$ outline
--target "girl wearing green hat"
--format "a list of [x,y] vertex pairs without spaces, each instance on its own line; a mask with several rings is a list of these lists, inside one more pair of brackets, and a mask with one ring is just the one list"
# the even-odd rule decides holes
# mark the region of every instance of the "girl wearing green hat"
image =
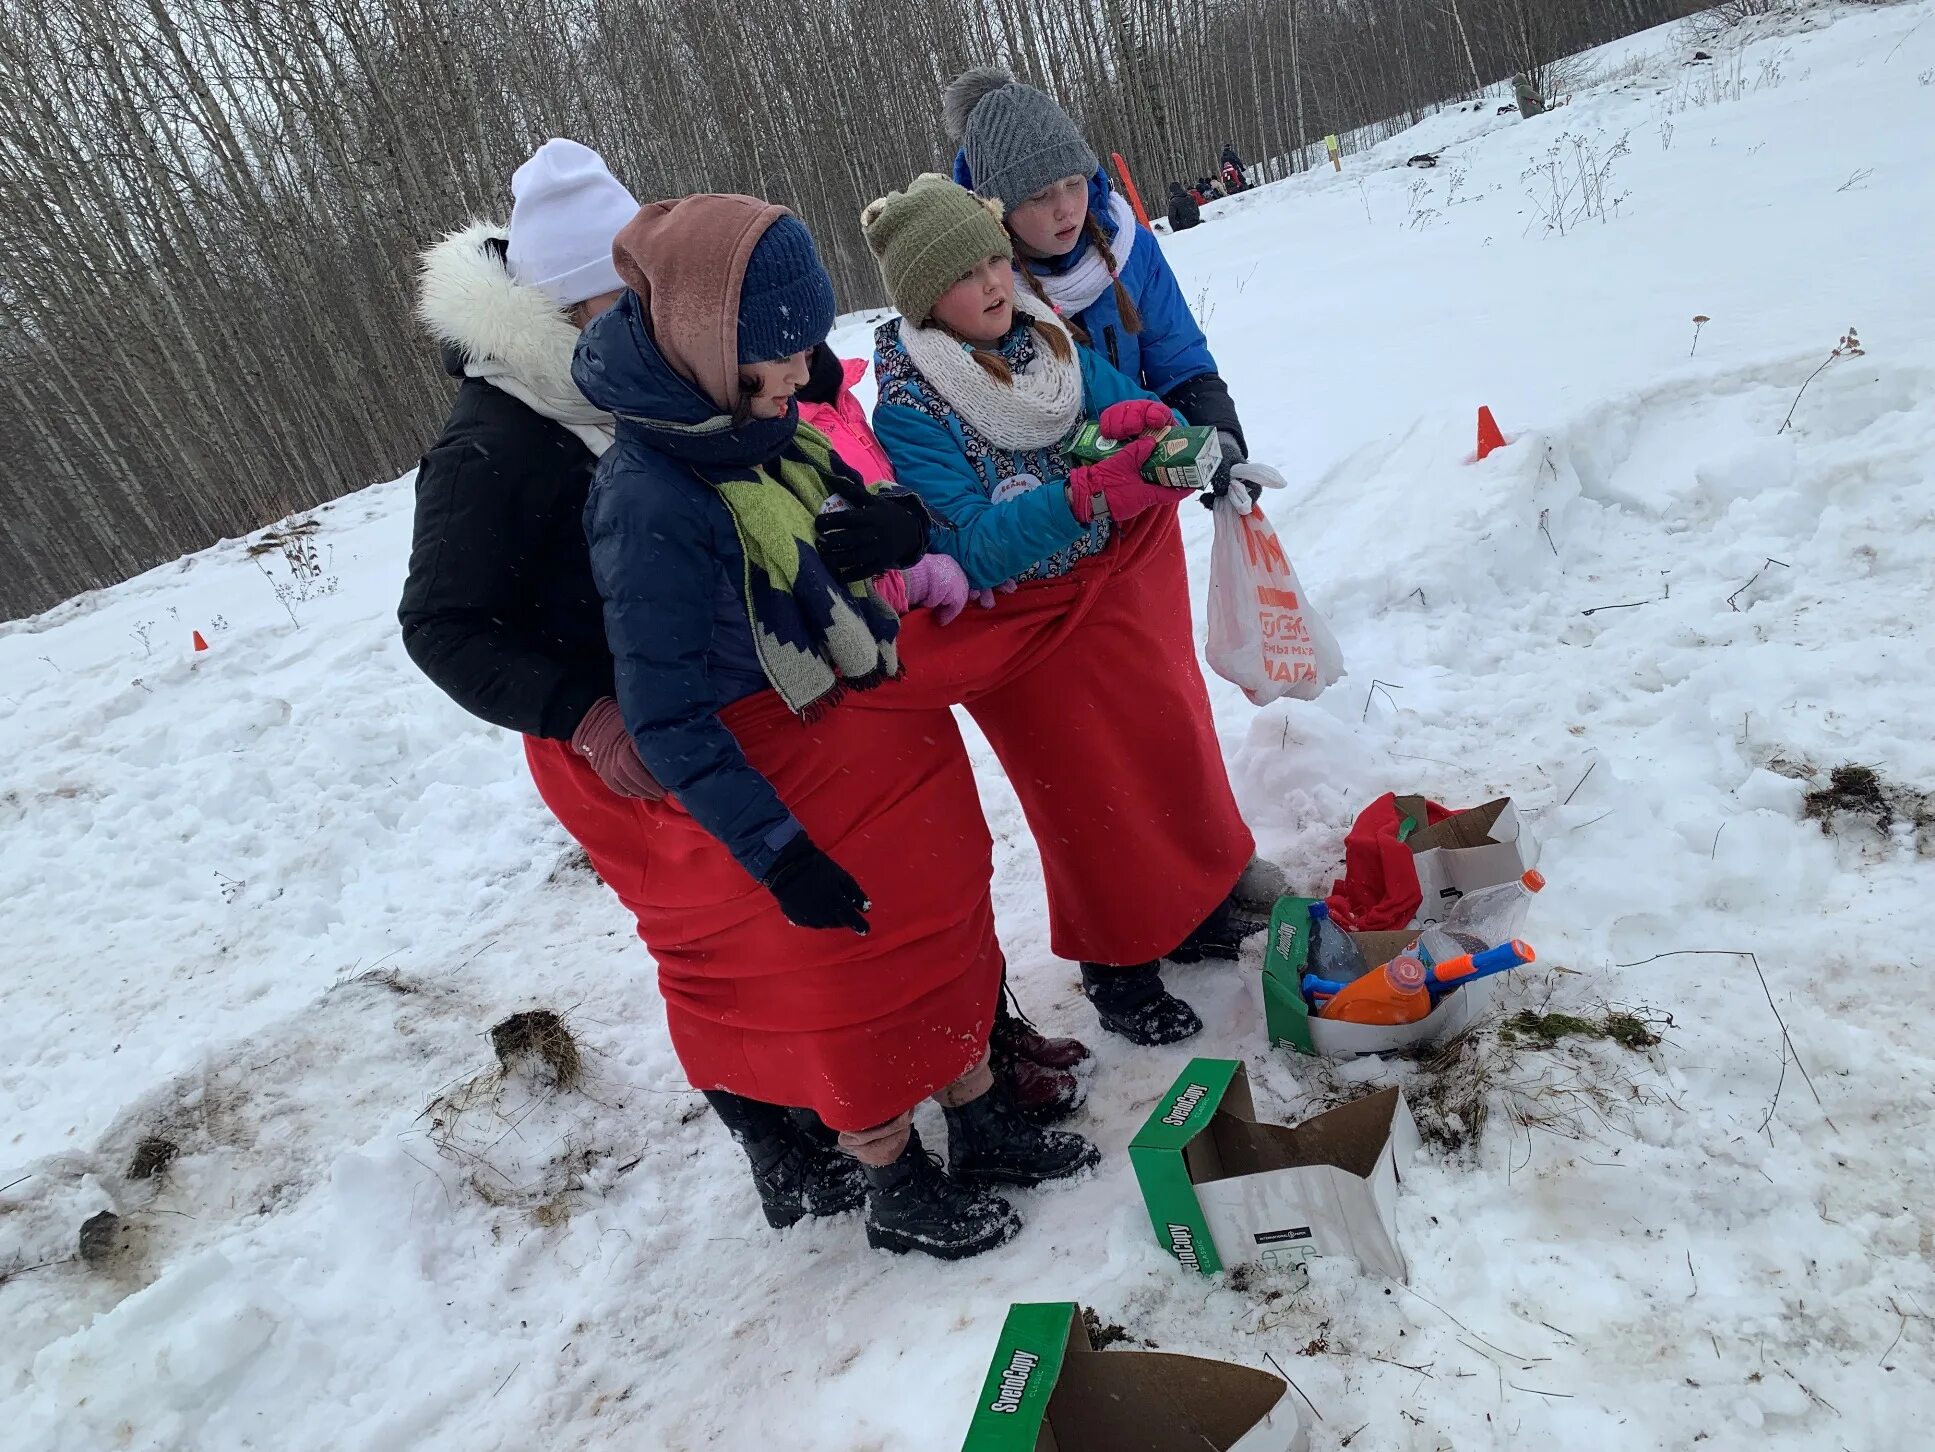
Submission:
[[[1104,1028],[1142,1045],[1175,1042],[1201,1030],[1197,1014],[1163,987],[1157,959],[1202,957],[1205,925],[1214,933],[1255,845],[1234,802],[1195,653],[1176,505],[1186,495],[1141,478],[1157,431],[1175,422],[1173,411],[1075,339],[1051,308],[1015,285],[1012,244],[994,205],[935,174],[868,206],[861,222],[900,316],[876,332],[877,432],[902,484],[918,493],[941,523],[931,542],[961,562],[974,588],[1017,582],[992,611],[971,611],[942,632],[906,621],[909,650],[918,637],[921,671],[864,703],[902,710],[958,702],[972,713],[1003,763],[1042,853],[1054,951],[1082,964],[1084,984]],[[1085,417],[1126,444],[1101,463],[1080,465],[1065,448]]]

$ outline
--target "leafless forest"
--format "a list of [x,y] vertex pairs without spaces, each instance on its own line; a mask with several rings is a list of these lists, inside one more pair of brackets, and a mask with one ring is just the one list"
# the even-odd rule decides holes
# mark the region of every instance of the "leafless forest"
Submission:
[[431,237],[473,216],[506,216],[508,174],[539,140],[568,134],[600,149],[641,199],[709,189],[754,192],[795,206],[818,237],[846,308],[877,303],[881,292],[854,220],[865,200],[947,160],[937,107],[940,84],[963,65],[997,58],[1064,99],[1101,151],[1122,151],[1147,192],[1210,171],[1223,146],[1293,166],[1301,144],[1383,120],[1404,121],[1525,69],[1694,9],[1686,0],[770,0],[753,7],[706,0],[0,0],[0,618],[18,616],[400,471],[424,448],[449,400],[449,385],[410,319],[412,254]]

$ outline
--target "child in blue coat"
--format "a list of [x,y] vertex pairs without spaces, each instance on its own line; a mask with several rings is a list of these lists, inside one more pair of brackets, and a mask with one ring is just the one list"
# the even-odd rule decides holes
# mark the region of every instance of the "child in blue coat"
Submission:
[[958,144],[954,178],[980,195],[1000,202],[1015,249],[1015,266],[1025,286],[1055,310],[1079,340],[1096,349],[1111,365],[1174,408],[1190,424],[1218,429],[1230,468],[1218,483],[1220,493],[1232,477],[1250,487],[1283,483],[1275,469],[1247,462],[1247,441],[1226,383],[1155,236],[1137,222],[1074,123],[1052,98],[994,66],[967,70],[945,88],[942,105],[949,134]]
[[[1201,1030],[1200,1018],[1162,985],[1158,960],[1233,954],[1238,936],[1227,901],[1255,846],[1234,801],[1195,651],[1177,509],[1185,493],[1144,480],[1140,471],[1175,414],[1089,348],[1079,348],[1050,308],[1016,285],[1011,242],[990,206],[942,176],[928,176],[866,208],[862,225],[900,315],[876,332],[877,432],[901,482],[921,496],[939,522],[932,542],[958,559],[977,588],[1016,581],[991,611],[972,611],[942,631],[907,622],[918,673],[859,702],[863,710],[963,705],[984,731],[1020,800],[1042,857],[1053,950],[1081,964],[1085,989],[1104,1029],[1142,1045],[1173,1043]],[[1124,446],[1097,464],[1070,457],[1067,446],[1086,416]]]
[[[1004,224],[1013,241],[1015,267],[1023,285],[1067,323],[1076,339],[1094,348],[1117,370],[1168,404],[1191,425],[1218,429],[1225,463],[1214,484],[1218,496],[1235,484],[1247,495],[1286,484],[1281,472],[1249,459],[1248,443],[1227,385],[1154,234],[1139,225],[1073,121],[1051,97],[995,66],[969,68],[943,89],[943,113],[948,134],[958,144],[954,180],[1004,207]],[[1285,884],[1275,865],[1257,859],[1245,871],[1234,898],[1245,912],[1265,918]]]

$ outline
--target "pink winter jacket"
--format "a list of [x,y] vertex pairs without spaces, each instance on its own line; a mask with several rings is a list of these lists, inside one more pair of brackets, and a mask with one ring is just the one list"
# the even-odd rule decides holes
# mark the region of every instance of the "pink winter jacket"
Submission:
[[800,403],[800,416],[803,421],[827,437],[837,454],[868,483],[895,481],[891,463],[868,423],[865,410],[851,390],[865,375],[869,365],[864,360],[842,359],[844,376],[842,389],[833,404]]

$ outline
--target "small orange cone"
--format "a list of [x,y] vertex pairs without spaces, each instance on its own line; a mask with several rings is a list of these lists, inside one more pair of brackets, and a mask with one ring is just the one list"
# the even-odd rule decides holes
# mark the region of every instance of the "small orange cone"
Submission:
[[200,630],[194,630],[193,635],[193,648],[195,652],[203,652],[209,649],[208,643]]
[[1488,405],[1478,408],[1477,427],[1477,448],[1475,460],[1482,461],[1494,450],[1504,447],[1507,443]]

